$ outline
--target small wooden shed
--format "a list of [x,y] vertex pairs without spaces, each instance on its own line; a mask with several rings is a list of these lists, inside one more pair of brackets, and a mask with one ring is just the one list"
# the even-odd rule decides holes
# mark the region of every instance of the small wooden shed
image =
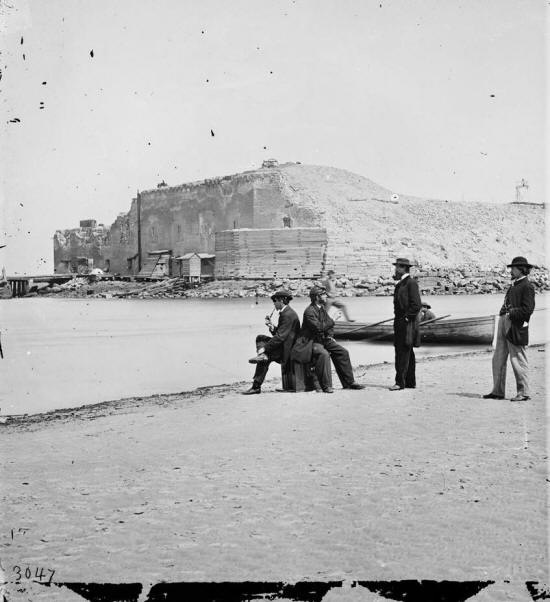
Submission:
[[175,258],[179,265],[179,276],[191,281],[198,282],[205,279],[214,279],[214,273],[215,255],[206,253],[191,252]]

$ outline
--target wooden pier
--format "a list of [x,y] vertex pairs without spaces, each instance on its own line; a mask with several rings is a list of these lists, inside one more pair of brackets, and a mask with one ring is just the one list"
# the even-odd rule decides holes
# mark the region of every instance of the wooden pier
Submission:
[[70,280],[74,277],[74,274],[57,274],[53,275],[49,275],[29,276],[25,275],[17,276],[7,276],[7,280],[12,292],[12,297],[24,297],[29,291],[30,286],[33,284],[46,282],[50,284],[61,284]]

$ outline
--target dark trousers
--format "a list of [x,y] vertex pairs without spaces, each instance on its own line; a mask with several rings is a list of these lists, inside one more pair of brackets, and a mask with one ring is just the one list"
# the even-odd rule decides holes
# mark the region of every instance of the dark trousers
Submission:
[[316,376],[320,386],[324,391],[328,388],[332,388],[332,377],[330,355],[323,345],[319,343],[313,343],[312,359],[312,363],[314,367]]
[[253,378],[253,383],[252,387],[255,389],[260,389],[267,375],[271,360],[267,360],[269,361],[257,362]]
[[[330,355],[321,344],[314,344],[312,358],[312,362],[319,385],[323,390],[332,386],[332,377],[330,359]],[[262,362],[258,362],[255,369],[252,387],[255,389],[260,389],[267,375],[271,360]]]
[[[278,360],[274,358],[272,359],[270,358],[269,360],[257,363],[256,366],[253,378],[253,383],[252,387],[255,389],[260,389],[265,379],[269,369],[270,363]],[[267,342],[273,338],[266,335],[260,334],[262,335],[257,335],[255,343],[256,343],[256,351],[258,352],[260,348],[264,347]]]
[[346,388],[354,382],[354,377],[348,351],[331,338],[329,338],[324,340],[322,344],[329,354],[339,379],[343,387]]
[[396,370],[395,382],[397,386],[411,388],[416,386],[415,367],[415,356],[412,344],[408,345],[406,341],[407,335],[407,322],[401,318],[394,319],[394,337],[395,359],[395,372]]

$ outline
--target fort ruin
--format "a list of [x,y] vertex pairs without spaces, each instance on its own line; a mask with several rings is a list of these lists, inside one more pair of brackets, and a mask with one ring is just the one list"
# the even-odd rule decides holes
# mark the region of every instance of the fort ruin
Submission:
[[107,227],[92,220],[82,220],[79,228],[55,232],[54,238],[54,265],[57,273],[85,271],[93,267],[121,276],[152,275],[162,263],[164,273],[177,276],[181,265],[177,260],[192,254],[213,255],[215,278],[314,277],[329,269],[350,277],[379,275],[396,256],[405,256],[433,269],[465,267],[474,271],[485,271],[504,264],[514,255],[522,254],[541,267],[545,265],[544,205],[532,203],[510,203],[454,202],[408,196],[381,186],[364,177],[341,169],[292,163],[279,164],[269,159],[261,168],[233,175],[173,186],[163,183],[156,188],[140,192],[132,200],[129,212],[120,214],[111,226]]

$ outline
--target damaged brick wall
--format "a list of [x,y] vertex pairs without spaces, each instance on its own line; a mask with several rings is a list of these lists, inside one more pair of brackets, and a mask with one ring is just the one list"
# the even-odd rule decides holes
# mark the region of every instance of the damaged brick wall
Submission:
[[145,257],[150,252],[167,249],[176,257],[188,252],[214,252],[214,244],[215,232],[236,227],[253,227],[253,207],[254,183],[252,179],[245,177],[209,180],[198,183],[146,191],[141,193],[141,230],[142,252]]

